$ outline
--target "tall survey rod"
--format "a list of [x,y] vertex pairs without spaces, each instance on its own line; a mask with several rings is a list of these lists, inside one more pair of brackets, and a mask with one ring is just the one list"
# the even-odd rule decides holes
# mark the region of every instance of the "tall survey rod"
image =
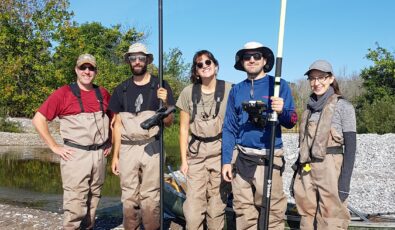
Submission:
[[[162,120],[160,127],[160,229],[162,230],[164,225],[164,171],[163,167],[164,163],[164,148],[163,137],[164,131],[163,133],[164,126]],[[163,7],[162,0],[158,0],[158,15],[159,37],[159,42],[158,40],[159,48],[159,62],[158,73],[159,77],[160,87],[163,87]],[[164,102],[160,101],[160,107],[163,107],[163,103]]]
[[[264,200],[263,206],[265,211],[264,216],[262,212],[259,220],[259,229],[268,230],[269,228],[270,201],[271,195],[272,180],[273,168],[273,164],[275,148],[276,127],[278,120],[278,115],[274,110],[269,117],[269,124],[271,127],[271,142],[270,147],[268,167],[267,173],[266,180],[264,184],[264,191],[266,191],[266,197],[262,200]],[[286,0],[281,0],[281,4],[280,21],[279,29],[278,44],[276,62],[275,76],[274,87],[274,97],[279,97],[280,86],[282,63],[283,44],[284,32],[285,21],[286,7]]]

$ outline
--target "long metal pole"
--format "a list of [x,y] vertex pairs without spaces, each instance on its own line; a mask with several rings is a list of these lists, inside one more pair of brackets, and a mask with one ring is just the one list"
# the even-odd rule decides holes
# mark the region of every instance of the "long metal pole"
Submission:
[[[162,120],[160,127],[160,229],[162,230],[164,225],[164,172],[163,168],[164,162],[164,153],[163,132],[164,126]],[[162,0],[158,0],[158,14],[159,36],[159,42],[158,40],[159,48],[159,67],[158,72],[160,84],[160,87],[163,87],[163,7]],[[164,106],[163,105],[162,100],[160,103],[160,107]]]
[[[270,147],[268,167],[266,180],[264,184],[264,192],[266,190],[266,196],[264,200],[264,204],[263,206],[265,211],[264,216],[264,221],[261,221],[263,215],[261,212],[261,217],[259,223],[259,229],[263,229],[265,230],[269,229],[270,200],[271,196],[272,179],[273,171],[273,164],[275,148],[276,127],[278,119],[278,114],[273,111],[269,118],[269,123],[271,127],[271,137],[270,141],[271,141]],[[274,97],[279,97],[282,63],[283,44],[284,32],[285,21],[286,7],[286,0],[281,0],[281,8],[280,19],[279,32],[277,53],[276,62],[275,76],[274,89]]]

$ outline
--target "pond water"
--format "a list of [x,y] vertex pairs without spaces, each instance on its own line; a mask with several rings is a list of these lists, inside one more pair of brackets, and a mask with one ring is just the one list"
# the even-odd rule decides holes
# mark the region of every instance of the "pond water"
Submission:
[[[59,161],[59,157],[47,148],[12,146],[1,146],[0,151],[0,203],[5,203],[20,206],[33,208],[60,213],[62,212],[62,194],[63,192],[60,173]],[[119,178],[111,173],[110,164],[110,160],[108,160],[106,177],[104,186],[102,192],[102,198],[100,203],[98,212],[114,212],[115,209],[121,211],[121,204],[120,200],[121,192],[119,182]]]

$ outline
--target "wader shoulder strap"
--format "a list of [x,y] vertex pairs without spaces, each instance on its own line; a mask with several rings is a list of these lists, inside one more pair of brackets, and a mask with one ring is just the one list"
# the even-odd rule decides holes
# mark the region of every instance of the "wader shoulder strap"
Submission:
[[[129,87],[130,83],[130,81],[133,81],[133,75],[132,77],[122,83],[123,99],[123,103],[124,111],[127,112],[128,105],[127,102],[127,88]],[[150,91],[148,95],[148,102],[147,104],[148,108],[152,103],[151,102],[153,91],[154,90],[156,85],[158,85],[158,82],[153,78],[158,78],[156,77],[151,75],[150,83]]]
[[[77,83],[74,82],[69,84],[70,87],[72,92],[77,98],[78,99],[81,110],[82,113],[86,111],[84,110],[81,97],[81,92],[79,87]],[[95,91],[96,97],[100,104],[100,108],[102,112],[102,116],[104,117],[104,116],[103,97],[101,92],[99,86],[93,84],[93,87]]]
[[192,114],[190,122],[191,124],[194,120],[197,112],[197,105],[199,102],[201,98],[201,84],[199,83],[194,83],[192,87],[192,97],[193,107]]
[[217,80],[217,81],[214,98],[216,101],[216,106],[214,118],[215,117],[218,115],[220,108],[221,103],[224,97],[225,91],[225,81],[221,80]]
[[[215,111],[214,118],[218,115],[220,108],[221,103],[224,97],[225,91],[225,81],[221,80],[217,80],[214,96],[214,100],[216,101],[216,106]],[[201,84],[199,83],[194,83],[192,89],[192,98],[193,106],[192,115],[190,123],[194,121],[197,111],[197,105],[199,102],[201,98]]]
[[129,86],[130,82],[132,79],[132,77],[122,83],[122,89],[123,95],[122,93],[123,103],[123,107],[125,112],[126,112],[128,108],[127,99],[127,89]]
[[[152,103],[152,94],[154,94],[154,90],[157,85],[159,84],[158,79],[156,76],[151,75],[150,80],[150,91],[148,95],[148,98],[147,103],[148,101],[147,105],[146,103],[147,107],[146,109],[149,110],[149,108]],[[154,110],[156,110],[155,108]]]
[[103,96],[100,90],[100,87],[96,85],[93,85],[95,91],[96,97],[100,104],[100,108],[102,112],[102,116],[103,118],[105,114],[104,111],[103,100]]
[[83,105],[82,103],[80,89],[77,83],[73,82],[74,83],[70,83],[69,85],[73,94],[77,97],[81,110],[82,114],[84,111]]

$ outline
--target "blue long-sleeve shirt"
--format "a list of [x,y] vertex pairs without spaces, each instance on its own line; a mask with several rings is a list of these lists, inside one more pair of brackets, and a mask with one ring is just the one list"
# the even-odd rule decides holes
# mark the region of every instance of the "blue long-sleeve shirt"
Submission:
[[[261,100],[268,106],[268,113],[272,113],[270,101],[270,96],[273,96],[274,86],[274,76],[267,75],[259,80],[254,80],[253,85],[251,80],[247,79],[237,84],[231,89],[228,100],[224,121],[222,139],[222,163],[227,164],[231,163],[233,150],[236,144],[246,147],[258,149],[270,149],[270,126],[266,125],[264,128],[260,128],[252,123],[248,121],[248,113],[242,109],[242,102],[247,102],[251,100]],[[284,101],[284,105],[282,113],[278,116],[279,125],[276,126],[275,148],[282,148],[283,145],[281,137],[281,125],[287,128],[291,128],[297,123],[297,117],[293,100],[290,88],[285,80],[281,79],[280,86],[280,96]],[[253,87],[253,94],[251,90]]]

